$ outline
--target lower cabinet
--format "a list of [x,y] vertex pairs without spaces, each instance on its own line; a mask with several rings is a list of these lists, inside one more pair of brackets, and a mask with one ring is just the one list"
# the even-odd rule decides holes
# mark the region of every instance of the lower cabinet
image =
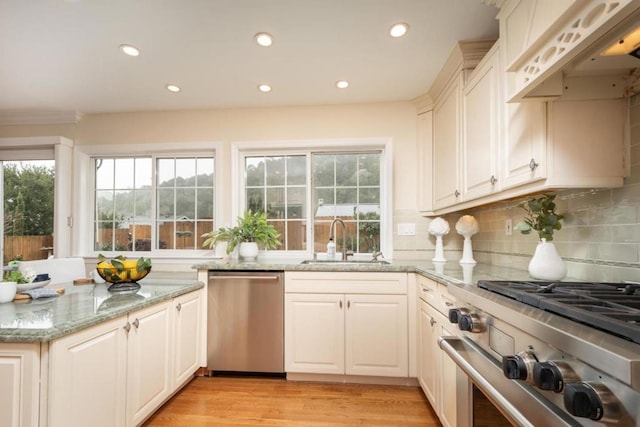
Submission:
[[[372,376],[408,377],[408,320],[406,286],[406,274],[394,275],[383,280],[385,274],[378,274],[368,290],[366,284],[370,277],[365,273],[342,273],[324,277],[321,273],[310,273],[309,281],[305,282],[305,273],[295,273],[295,280],[285,277],[285,371],[293,373],[338,374]],[[360,293],[336,293],[337,289],[356,290]]]
[[2,343],[0,347],[0,384],[4,385],[0,389],[0,426],[13,427],[33,427],[38,426],[40,368],[39,364],[40,358],[40,343]]
[[166,302],[160,303],[56,340],[51,343],[49,353],[48,426],[138,426],[150,415],[176,390],[194,374],[198,367],[199,342],[200,290]]
[[418,333],[419,337],[418,378],[420,385],[443,425],[449,427],[456,426],[456,389],[457,365],[439,348],[438,337],[456,335],[455,329],[450,324],[447,317],[433,306],[421,300],[419,304],[418,325]]

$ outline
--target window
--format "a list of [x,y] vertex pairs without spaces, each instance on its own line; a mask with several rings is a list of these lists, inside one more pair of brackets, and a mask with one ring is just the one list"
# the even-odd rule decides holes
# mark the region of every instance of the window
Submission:
[[214,228],[214,157],[156,157],[109,158],[94,158],[95,174],[94,251],[116,251],[191,250],[200,249],[202,241],[200,235]]
[[[309,152],[302,154],[253,155],[248,153],[244,155],[244,209],[266,212],[268,220],[280,232],[283,251],[302,251],[325,252],[331,225],[335,218],[342,219],[346,226],[345,244],[347,250],[356,253],[370,253],[381,249],[381,223],[384,219],[381,213],[381,172],[382,152],[378,150],[357,152]],[[342,251],[343,238],[340,230],[335,230],[337,251]]]

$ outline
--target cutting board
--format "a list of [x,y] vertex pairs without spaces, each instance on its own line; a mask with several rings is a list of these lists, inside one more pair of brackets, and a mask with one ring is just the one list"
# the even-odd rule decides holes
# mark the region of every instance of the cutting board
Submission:
[[[27,300],[31,299],[31,296],[27,294],[25,294],[17,293],[14,298],[14,301],[19,300]],[[58,295],[60,295],[64,294],[65,290],[65,289],[61,287],[59,288],[53,288],[51,289],[55,290]]]

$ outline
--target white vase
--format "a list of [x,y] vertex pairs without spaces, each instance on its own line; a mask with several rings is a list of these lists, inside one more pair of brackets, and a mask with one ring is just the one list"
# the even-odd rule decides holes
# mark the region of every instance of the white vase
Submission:
[[476,262],[473,257],[472,245],[471,240],[471,236],[464,236],[463,249],[463,253],[462,257],[459,262],[461,264],[476,264]]
[[546,241],[543,237],[537,246],[534,255],[529,264],[528,269],[530,275],[535,279],[548,280],[560,280],[564,278],[567,272],[566,265],[558,253],[554,244]]
[[12,302],[16,294],[17,288],[17,282],[0,282],[0,303]]
[[444,258],[443,245],[443,240],[442,235],[436,235],[436,242],[434,258],[431,260],[434,262],[445,262],[447,261],[445,257]]
[[243,242],[239,244],[238,254],[241,259],[249,261],[254,260],[258,257],[259,250],[258,246],[256,242]]

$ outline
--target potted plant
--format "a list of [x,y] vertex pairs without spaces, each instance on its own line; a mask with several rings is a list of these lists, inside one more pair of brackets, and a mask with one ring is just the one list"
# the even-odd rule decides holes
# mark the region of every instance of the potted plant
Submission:
[[237,246],[239,256],[244,259],[256,259],[259,249],[257,244],[261,244],[265,249],[273,249],[281,245],[279,239],[280,235],[272,225],[267,222],[265,213],[249,211],[244,212],[244,215],[237,218],[237,225],[233,227],[223,227],[201,235],[205,240],[202,245],[204,247],[214,248],[218,242],[227,242],[226,253],[231,254]]
[[560,230],[562,226],[563,215],[556,213],[556,205],[554,201],[556,195],[552,194],[543,194],[541,197],[533,198],[519,204],[518,207],[524,209],[527,214],[525,218],[514,227],[523,234],[530,234],[533,230],[538,233],[540,240],[536,248],[534,255],[529,264],[529,272],[532,277],[545,280],[560,280],[565,277],[567,272],[565,263],[559,255],[552,241],[554,232]]

